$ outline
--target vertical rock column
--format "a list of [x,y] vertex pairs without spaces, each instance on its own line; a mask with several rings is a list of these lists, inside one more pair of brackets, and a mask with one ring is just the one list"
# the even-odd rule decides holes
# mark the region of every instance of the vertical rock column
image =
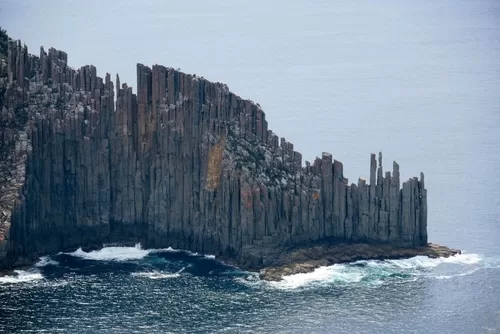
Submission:
[[[5,95],[9,116],[30,112],[30,124],[26,131],[27,173],[23,192],[16,195],[13,236],[18,239],[16,254],[41,253],[93,242],[139,240],[152,247],[175,247],[247,259],[253,263],[265,260],[266,252],[330,238],[346,241],[386,242],[406,246],[414,246],[427,242],[427,198],[423,174],[404,183],[400,191],[399,166],[394,162],[393,173],[383,171],[381,153],[378,163],[375,154],[370,155],[370,183],[362,179],[349,186],[343,175],[343,166],[328,153],[302,168],[302,155],[294,150],[293,144],[269,131],[264,112],[256,105],[229,92],[227,86],[156,65],[151,68],[137,64],[137,95],[116,77],[116,111],[114,107],[114,86],[108,73],[104,79],[97,76],[97,69],[91,65],[75,70],[67,66],[67,53],[50,48],[47,54],[42,47],[39,57],[28,55],[27,48],[12,41],[9,51],[4,83],[8,83]],[[4,142],[19,142],[21,132],[2,129],[0,134]]]
[[329,153],[323,152],[322,157],[321,172],[322,170],[322,192],[321,196],[322,204],[324,208],[323,212],[324,214],[324,231],[322,232],[326,237],[335,236],[339,234],[339,232],[337,228],[339,219],[338,214],[339,208],[334,205],[334,189],[332,161],[332,155]]
[[420,236],[420,240],[416,241],[421,245],[427,244],[427,189],[425,189],[424,173],[420,173],[420,180],[419,184],[420,198],[421,203],[420,204],[420,228],[419,232]]

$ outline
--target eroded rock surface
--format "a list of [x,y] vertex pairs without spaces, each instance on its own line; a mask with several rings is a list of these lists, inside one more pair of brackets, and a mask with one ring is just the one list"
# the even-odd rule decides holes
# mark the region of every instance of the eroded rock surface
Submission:
[[423,175],[401,183],[398,164],[393,162],[393,172],[383,170],[382,156],[371,155],[369,184],[363,178],[350,185],[343,174],[343,165],[328,153],[303,166],[302,157],[292,144],[269,130],[265,115],[259,106],[230,92],[227,86],[159,65],[151,66],[137,65],[137,94],[117,76],[114,83],[109,73],[101,78],[92,64],[75,70],[68,66],[68,55],[63,51],[41,48],[38,56],[30,55],[26,46],[10,41],[7,55],[0,68],[0,268],[27,263],[39,255],[79,247],[96,247],[105,242],[141,241],[145,247],[173,247],[217,255],[248,268],[263,268],[274,262],[276,253],[292,247],[332,239],[348,242],[372,242],[401,247],[415,247],[427,244],[427,201]]
[[460,250],[450,248],[430,243],[426,245],[409,248],[399,247],[386,244],[376,244],[356,243],[352,244],[344,243],[336,244],[324,244],[287,251],[275,256],[275,260],[272,265],[261,270],[259,274],[260,278],[269,281],[281,281],[283,276],[311,272],[319,267],[342,263],[366,260],[403,259],[418,256],[426,256],[431,258],[448,257],[460,254]]

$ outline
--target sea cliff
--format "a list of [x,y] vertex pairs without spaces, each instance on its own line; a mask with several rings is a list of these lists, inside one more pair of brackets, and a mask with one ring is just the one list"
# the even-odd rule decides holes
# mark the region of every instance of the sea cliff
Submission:
[[401,182],[398,163],[393,162],[392,171],[383,171],[382,154],[370,156],[370,179],[350,184],[344,176],[342,163],[333,159],[331,153],[323,153],[311,163],[302,161],[302,155],[284,138],[279,137],[269,129],[265,114],[259,105],[234,95],[225,85],[159,65],[147,66],[138,63],[136,91],[108,73],[101,77],[94,66],[68,67],[68,54],[53,48],[33,56],[20,41],[8,41],[8,53],[0,61],[0,269],[27,264],[41,255],[80,247],[98,247],[107,242],[139,241],[146,247],[171,247],[212,254],[251,270],[276,265],[277,255],[290,249],[325,242],[329,245],[363,243],[409,249],[427,245],[427,193],[423,175]]

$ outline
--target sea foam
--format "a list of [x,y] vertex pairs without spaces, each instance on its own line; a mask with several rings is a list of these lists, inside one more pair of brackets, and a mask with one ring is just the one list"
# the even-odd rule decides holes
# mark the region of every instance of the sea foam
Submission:
[[434,268],[444,263],[465,265],[476,264],[483,260],[479,254],[459,254],[446,258],[431,258],[424,256],[418,256],[407,259],[393,260],[366,260],[354,262],[352,265],[363,264],[369,267],[395,268],[406,269],[419,269]]
[[14,271],[15,275],[8,275],[0,277],[0,284],[13,284],[34,281],[43,279],[43,277],[41,273],[35,270],[31,270],[24,271],[26,270],[16,270]]
[[44,267],[50,265],[57,265],[60,263],[52,259],[48,256],[44,256],[39,259],[39,261],[34,265],[37,267]]
[[158,271],[139,272],[130,274],[134,277],[137,277],[153,279],[159,279],[174,278],[179,277],[181,273],[185,270],[185,267],[174,273],[169,273]]
[[[477,254],[460,254],[447,258],[436,258],[434,259],[423,256],[419,256],[407,259],[393,260],[364,260],[351,263],[320,267],[309,273],[302,273],[286,276],[279,282],[265,282],[266,285],[279,289],[292,290],[304,287],[322,286],[332,284],[343,285],[358,284],[361,282],[374,286],[383,284],[384,280],[391,279],[398,279],[404,281],[413,281],[421,276],[425,276],[438,279],[450,279],[455,277],[466,276],[480,270],[484,266],[477,266],[484,262],[483,257]],[[451,274],[435,274],[435,268],[443,264],[452,265],[453,270],[460,272]],[[248,280],[248,285],[255,285],[255,280]],[[464,269],[469,268],[473,265],[473,269]]]
[[281,282],[269,282],[269,285],[281,289],[296,289],[303,286],[314,284],[319,284],[321,285],[334,283],[341,284],[359,283],[368,274],[359,268],[349,268],[348,265],[340,264],[336,264],[331,266],[326,266],[320,267],[310,273],[301,273],[293,275],[285,276]]
[[99,250],[87,252],[84,251],[80,248],[73,252],[64,254],[88,260],[103,261],[123,261],[138,260],[143,258],[150,254],[153,250],[148,250],[142,249],[141,244],[136,244],[135,247],[114,246],[110,247],[105,247]]
[[[106,246],[101,249],[88,252],[83,251],[81,247],[74,252],[66,253],[59,253],[58,255],[64,254],[88,260],[103,261],[123,261],[138,260],[144,258],[150,254],[161,253],[184,253],[190,256],[202,256],[208,259],[215,259],[215,255],[202,255],[185,250],[175,249],[171,247],[158,249],[143,249],[140,243],[137,243],[134,247],[120,246]],[[56,261],[48,259],[41,259],[40,266],[51,264],[56,264]]]

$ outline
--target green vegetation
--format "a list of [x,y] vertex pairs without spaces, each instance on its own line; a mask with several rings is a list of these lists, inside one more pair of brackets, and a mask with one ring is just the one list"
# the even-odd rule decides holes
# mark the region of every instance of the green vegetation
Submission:
[[8,50],[8,42],[10,39],[8,35],[7,34],[6,30],[5,30],[0,27],[0,57],[5,58],[7,58]]

